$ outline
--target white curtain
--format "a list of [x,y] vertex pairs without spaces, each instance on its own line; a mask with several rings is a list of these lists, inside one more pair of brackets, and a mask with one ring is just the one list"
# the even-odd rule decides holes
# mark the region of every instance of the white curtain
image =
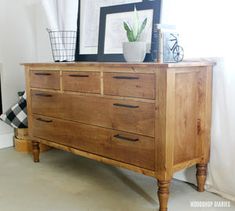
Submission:
[[46,14],[48,18],[49,24],[49,28],[52,30],[77,30],[77,22],[78,4],[78,0],[42,0],[42,4],[46,12]]
[[[235,64],[234,60],[235,54],[235,29],[234,25],[235,15],[235,0],[229,0],[223,1],[219,0],[163,0],[162,23],[175,24],[180,34],[181,43],[185,50],[185,55],[190,58],[197,57],[215,57],[217,64],[214,69],[213,86],[212,124],[211,139],[211,157],[209,167],[209,173],[207,181],[207,190],[218,193],[223,196],[231,200],[235,200]],[[187,175],[194,175],[187,171],[185,171],[177,177],[191,181],[195,181]]]
[[50,35],[52,44],[52,49],[55,61],[74,61],[76,39],[76,35],[72,31],[77,31],[77,22],[78,4],[78,0],[42,0],[42,4],[46,13],[49,22],[48,31]]
[[[180,34],[181,44],[184,48],[186,58],[213,57],[217,64],[214,69],[212,123],[211,158],[209,168],[209,173],[207,183],[207,189],[220,194],[228,199],[235,200],[235,63],[233,59],[235,56],[235,28],[233,22],[235,19],[235,1],[233,0],[162,0],[163,5],[162,12],[162,23],[169,24],[175,24]],[[77,15],[77,0],[43,0],[43,5],[47,12],[50,23],[52,28],[61,29],[72,29],[76,27]],[[195,181],[195,174],[185,171],[177,176],[188,181]]]

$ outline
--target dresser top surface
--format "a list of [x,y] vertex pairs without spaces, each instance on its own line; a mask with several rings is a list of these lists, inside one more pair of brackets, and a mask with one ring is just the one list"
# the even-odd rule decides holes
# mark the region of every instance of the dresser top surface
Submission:
[[27,67],[45,67],[50,68],[48,67],[55,68],[59,68],[68,67],[66,68],[73,67],[81,67],[85,66],[96,67],[114,67],[139,68],[171,68],[184,67],[213,66],[215,63],[211,61],[204,59],[201,59],[197,60],[190,60],[178,63],[136,63],[116,62],[56,62],[58,63],[52,62],[43,62],[27,63],[23,63],[21,64]]

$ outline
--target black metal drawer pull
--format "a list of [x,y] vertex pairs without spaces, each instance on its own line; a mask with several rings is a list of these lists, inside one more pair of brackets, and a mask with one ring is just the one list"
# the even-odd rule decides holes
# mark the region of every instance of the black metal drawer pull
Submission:
[[47,123],[50,123],[54,121],[51,120],[46,120],[41,118],[37,118],[36,120]]
[[129,108],[133,108],[134,109],[135,108],[139,108],[139,106],[129,105],[116,103],[114,104],[113,105],[113,106],[122,107]]
[[128,141],[136,142],[139,141],[139,138],[132,138],[134,139],[126,137],[125,137],[119,134],[115,135],[114,136],[114,137],[120,139]]
[[139,78],[140,77],[126,76],[113,76],[114,79],[120,79],[133,80],[138,80]]
[[48,73],[34,73],[35,75],[42,76],[50,76],[52,74]]
[[37,96],[46,97],[52,97],[52,95],[50,94],[37,93],[38,94],[34,94]]
[[89,75],[81,75],[73,74],[68,75],[71,77],[81,77],[86,78],[84,77],[89,77]]

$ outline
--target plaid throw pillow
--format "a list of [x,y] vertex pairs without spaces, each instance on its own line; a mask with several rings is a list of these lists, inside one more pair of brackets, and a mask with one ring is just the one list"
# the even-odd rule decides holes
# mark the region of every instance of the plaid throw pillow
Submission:
[[27,106],[26,97],[26,93],[24,93],[24,94],[20,99],[18,103],[9,109],[6,113],[1,115],[0,118],[2,120],[11,126],[15,128],[27,128],[28,124],[27,119]]

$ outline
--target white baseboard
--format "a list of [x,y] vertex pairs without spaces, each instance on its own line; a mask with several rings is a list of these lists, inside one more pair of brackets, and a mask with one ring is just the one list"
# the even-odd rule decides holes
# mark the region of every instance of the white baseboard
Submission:
[[3,135],[13,133],[13,128],[9,126],[9,125],[2,121],[0,121],[0,136]]
[[11,147],[13,146],[13,140],[14,132],[13,128],[8,125],[2,121],[0,121],[0,149]]
[[5,134],[1,134],[0,137],[0,149],[11,147],[13,146],[13,141],[14,133],[9,133]]

